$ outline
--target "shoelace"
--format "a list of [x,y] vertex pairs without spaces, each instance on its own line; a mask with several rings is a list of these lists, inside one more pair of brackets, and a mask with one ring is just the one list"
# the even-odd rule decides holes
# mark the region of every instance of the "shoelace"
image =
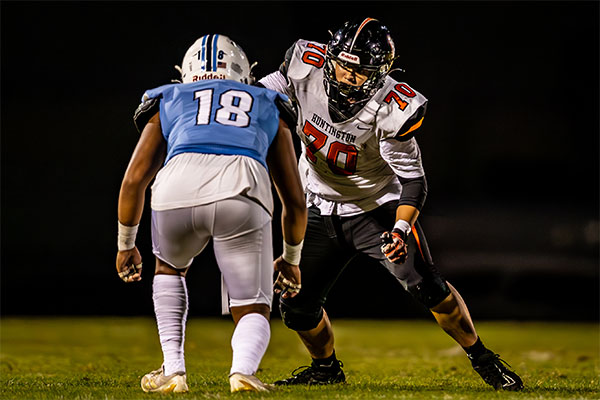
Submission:
[[[499,354],[494,354],[490,357],[489,361],[477,367],[477,368],[482,374],[482,376],[486,382],[490,383],[489,380],[493,379],[491,375],[498,372],[503,375],[506,373],[501,369],[506,368],[505,365],[509,368],[507,372],[510,372],[512,368],[510,364],[504,360],[500,358]],[[495,361],[501,362],[499,363]]]
[[[328,373],[319,369],[319,367],[312,365],[309,366],[301,366],[292,371],[291,375],[294,377],[301,377],[308,374],[312,371],[313,371],[320,375],[325,375]],[[339,367],[342,368],[343,366],[343,362],[339,360],[337,360]]]
[[494,360],[497,360],[504,364],[509,368],[512,369],[512,366],[507,362],[501,358],[500,358],[499,354],[494,354],[493,357]]
[[[311,366],[301,366],[292,371],[291,375],[295,377],[301,375],[310,369],[314,367]],[[298,371],[302,369],[305,369],[299,372]]]
[[[512,369],[512,366],[507,362],[501,358],[500,359],[500,355],[495,353],[493,353],[488,357],[489,359],[488,363],[489,362],[493,364],[496,360],[497,360],[504,364],[508,367]],[[475,366],[481,366],[477,364],[476,364]]]

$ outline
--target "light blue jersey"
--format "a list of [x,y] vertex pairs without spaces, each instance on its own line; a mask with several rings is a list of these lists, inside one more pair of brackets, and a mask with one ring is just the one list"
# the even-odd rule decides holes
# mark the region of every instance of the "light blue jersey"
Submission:
[[167,143],[167,155],[165,164],[174,156],[183,153],[199,153],[229,155],[245,155],[258,161],[267,169],[266,158],[268,149],[278,130],[279,111],[274,101],[279,97],[284,101],[288,100],[286,96],[271,90],[253,86],[230,80],[209,80],[183,84],[169,84],[146,91],[143,99],[160,97],[160,116],[162,131]]

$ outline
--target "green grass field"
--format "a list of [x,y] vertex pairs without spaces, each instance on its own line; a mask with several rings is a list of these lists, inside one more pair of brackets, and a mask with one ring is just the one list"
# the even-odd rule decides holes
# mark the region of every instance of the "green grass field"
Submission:
[[[500,354],[523,378],[526,389],[519,393],[496,392],[486,385],[472,369],[462,350],[431,321],[384,321],[340,320],[334,321],[337,354],[345,365],[348,383],[329,387],[302,387],[284,388],[269,394],[247,393],[230,394],[227,379],[231,354],[229,341],[234,324],[226,319],[191,319],[188,324],[186,344],[186,358],[190,393],[182,395],[144,394],[139,387],[139,379],[145,373],[160,366],[162,360],[154,320],[150,318],[5,318],[0,320],[0,399],[132,399],[171,398],[198,399],[202,398],[337,399],[583,399],[600,398],[599,327],[594,323],[533,323],[479,322],[478,331],[484,342]],[[272,336],[270,345],[257,375],[267,383],[286,376],[295,368],[309,363],[309,358],[296,336],[277,319],[272,322]]]

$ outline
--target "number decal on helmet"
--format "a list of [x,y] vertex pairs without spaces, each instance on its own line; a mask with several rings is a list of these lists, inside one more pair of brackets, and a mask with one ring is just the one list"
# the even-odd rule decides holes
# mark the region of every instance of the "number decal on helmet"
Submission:
[[325,53],[326,55],[325,47],[320,47],[312,43],[310,43],[306,46],[317,50],[318,52],[309,51],[305,51],[302,57],[302,61],[306,63],[314,66],[320,69],[324,65],[325,61]]
[[[335,174],[340,175],[351,175],[355,173],[357,164],[358,152],[356,146],[344,143],[335,140],[329,147],[326,158],[329,169]],[[311,162],[316,163],[317,159],[316,153],[326,145],[328,136],[319,130],[307,120],[302,130],[306,137],[310,142],[306,144],[306,156]]]
[[182,83],[188,83],[210,79],[229,79],[247,84],[252,84],[254,80],[252,73],[252,68],[243,50],[233,41],[229,37],[218,34],[209,34],[198,39],[187,51],[182,61],[180,69]]

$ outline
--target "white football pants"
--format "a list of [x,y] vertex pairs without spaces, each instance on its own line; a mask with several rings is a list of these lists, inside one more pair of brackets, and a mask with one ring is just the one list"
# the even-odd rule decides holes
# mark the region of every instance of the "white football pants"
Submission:
[[229,306],[233,307],[254,304],[264,304],[271,305],[273,294],[272,290],[273,260],[272,245],[271,216],[261,205],[243,196],[239,195],[231,198],[200,206],[160,211],[152,210],[152,232],[153,252],[157,257],[175,268],[184,268],[190,266],[195,256],[202,252],[212,237],[216,259],[229,295]]

